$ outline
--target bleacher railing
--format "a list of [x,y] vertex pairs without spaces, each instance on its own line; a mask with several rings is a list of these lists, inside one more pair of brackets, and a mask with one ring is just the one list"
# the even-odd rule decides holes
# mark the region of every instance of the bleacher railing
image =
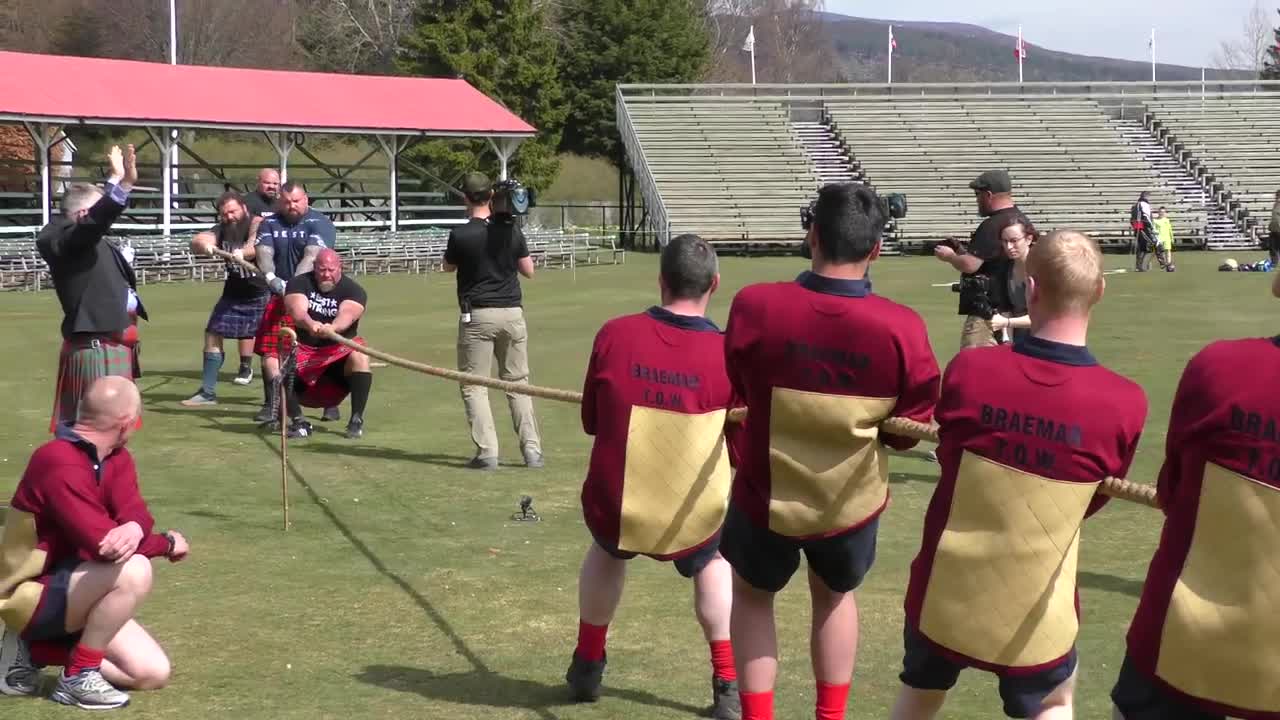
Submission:
[[670,238],[670,224],[664,202],[645,159],[645,154],[635,133],[623,93],[622,86],[618,86],[616,93],[616,121],[623,145],[631,164],[640,190],[648,211],[649,222],[656,236],[658,247],[664,247]]

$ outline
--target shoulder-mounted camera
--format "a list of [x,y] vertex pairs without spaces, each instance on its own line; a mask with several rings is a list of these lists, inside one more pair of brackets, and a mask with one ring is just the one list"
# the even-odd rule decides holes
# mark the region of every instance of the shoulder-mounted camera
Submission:
[[[900,193],[893,193],[878,197],[880,206],[886,218],[893,219],[901,219],[906,217],[908,208],[906,196]],[[800,214],[802,230],[809,231],[816,217],[816,211],[818,199],[814,198],[807,206],[801,208]]]
[[490,207],[492,216],[502,219],[510,219],[518,215],[522,216],[527,214],[530,208],[536,206],[535,191],[525,187],[517,179],[508,179],[497,182],[493,187],[493,193]]

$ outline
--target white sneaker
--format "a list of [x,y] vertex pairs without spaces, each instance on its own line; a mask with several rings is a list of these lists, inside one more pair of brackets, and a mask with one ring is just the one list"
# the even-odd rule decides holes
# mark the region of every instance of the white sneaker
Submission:
[[30,696],[38,693],[40,682],[40,671],[31,661],[26,646],[17,633],[0,624],[0,694],[14,696]]
[[61,704],[92,710],[115,709],[128,705],[131,696],[111,685],[102,675],[98,668],[86,669],[71,677],[61,674],[57,686],[49,698]]

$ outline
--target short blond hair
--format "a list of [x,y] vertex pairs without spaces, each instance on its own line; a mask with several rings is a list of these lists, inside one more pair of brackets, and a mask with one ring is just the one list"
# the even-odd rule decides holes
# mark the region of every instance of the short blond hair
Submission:
[[1102,254],[1096,242],[1083,233],[1071,230],[1056,230],[1040,240],[1030,250],[1027,261],[1028,274],[1035,282],[1046,309],[1057,312],[1088,312],[1100,298],[1104,283]]

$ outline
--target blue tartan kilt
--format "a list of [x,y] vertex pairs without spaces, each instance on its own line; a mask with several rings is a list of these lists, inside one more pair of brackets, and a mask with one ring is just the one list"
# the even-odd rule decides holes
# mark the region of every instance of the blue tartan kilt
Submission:
[[209,318],[205,331],[224,338],[239,339],[254,338],[271,294],[265,291],[261,296],[248,300],[220,297]]

